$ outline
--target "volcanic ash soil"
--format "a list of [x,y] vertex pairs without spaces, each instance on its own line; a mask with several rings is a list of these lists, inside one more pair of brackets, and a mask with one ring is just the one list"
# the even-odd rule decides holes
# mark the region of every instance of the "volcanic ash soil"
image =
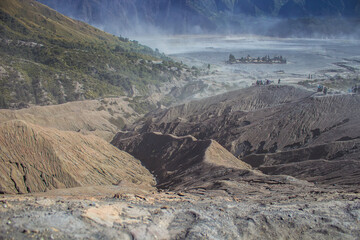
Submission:
[[360,98],[355,95],[320,96],[308,91],[289,86],[261,86],[233,92],[155,112],[148,114],[143,121],[117,134],[110,144],[102,139],[91,135],[85,136],[78,132],[53,129],[18,120],[4,122],[0,124],[1,168],[1,193],[27,193],[15,195],[0,195],[0,239],[15,239],[356,239],[360,237],[359,146],[360,126],[360,109],[352,106],[359,106]]

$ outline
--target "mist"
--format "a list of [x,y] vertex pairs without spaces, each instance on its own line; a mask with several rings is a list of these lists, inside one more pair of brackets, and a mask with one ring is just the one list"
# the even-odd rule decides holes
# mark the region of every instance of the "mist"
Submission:
[[76,0],[39,0],[44,3],[66,15],[91,24],[115,35],[134,38],[147,36],[170,35],[200,35],[205,34],[220,35],[233,35],[246,34],[286,38],[290,37],[303,38],[360,38],[360,2],[356,0],[349,0],[317,1],[311,0],[297,1],[291,0],[287,1],[267,0],[248,1],[200,0],[150,0],[146,1],[138,0],[110,0],[100,1],[90,0],[86,1]]
[[223,22],[217,26],[207,27],[195,24],[182,26],[181,30],[173,25],[176,23],[168,23],[168,27],[164,28],[140,19],[131,20],[132,24],[131,28],[118,24],[119,21],[109,22],[105,25],[99,25],[95,24],[95,26],[105,31],[113,34],[117,36],[125,36],[134,39],[158,36],[187,35],[252,35],[268,37],[289,38],[304,38],[327,39],[360,39],[360,19],[352,18],[353,19],[341,18],[305,18],[287,19],[272,17],[261,17],[261,18],[245,16],[238,16],[235,20]]

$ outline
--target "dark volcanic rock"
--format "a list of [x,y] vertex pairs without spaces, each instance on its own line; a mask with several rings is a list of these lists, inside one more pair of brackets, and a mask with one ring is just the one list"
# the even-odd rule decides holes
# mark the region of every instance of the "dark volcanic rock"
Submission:
[[[170,190],[183,191],[195,191],[200,189],[213,190],[224,190],[229,194],[234,196],[243,194],[249,191],[261,193],[265,195],[270,194],[269,189],[278,189],[299,188],[304,189],[312,185],[307,182],[298,180],[294,178],[285,176],[271,176],[265,175],[258,171],[251,170],[251,167],[234,156],[215,141],[211,140],[197,140],[191,136],[177,137],[169,134],[163,135],[160,133],[146,133],[127,138],[119,132],[112,142],[116,146],[120,149],[126,151],[142,161],[143,165],[151,171],[157,177],[157,187]],[[262,187],[253,186],[252,183],[259,183]]]
[[174,186],[188,182],[192,182],[194,174],[199,177],[205,173],[206,175],[213,170],[219,168],[229,168],[241,170],[250,170],[251,167],[235,157],[215,141],[211,140],[197,140],[191,136],[177,137],[173,135],[163,135],[159,133],[147,133],[128,138],[122,139],[121,132],[115,136],[112,144],[141,160],[144,166],[152,172],[156,176],[158,183],[158,187],[165,187]]
[[327,144],[317,145],[312,147],[308,147],[290,151],[286,151],[272,154],[252,155],[244,158],[244,162],[255,163],[252,159],[257,158],[257,166],[259,163],[259,169],[267,174],[282,174],[294,176],[299,178],[317,182],[331,184],[360,185],[360,140],[352,140],[348,141],[339,141]]
[[[166,134],[174,134],[178,136],[191,135],[201,140],[214,139],[236,156],[240,158],[246,157],[246,162],[255,167],[267,167],[266,173],[287,174],[315,181],[328,182],[358,183],[357,178],[350,176],[358,171],[357,143],[357,139],[360,135],[360,108],[355,107],[360,105],[360,97],[355,95],[344,95],[318,96],[311,92],[294,87],[286,86],[267,86],[261,87],[257,86],[174,107],[148,116],[143,126],[137,128],[135,132],[142,133],[156,131]],[[333,165],[336,161],[350,160],[354,170],[349,171],[349,167],[339,168],[336,175],[340,176],[351,173],[346,181],[332,179],[331,181],[322,175],[333,174],[331,168],[326,172],[313,170],[324,166],[324,160],[331,160]],[[294,167],[302,161],[312,160],[314,164],[308,164],[309,169],[302,174],[298,174]],[[283,172],[279,170],[285,168],[281,164],[292,163],[293,170]],[[275,165],[282,166],[277,171],[271,169]],[[343,161],[339,166],[348,166]],[[314,160],[320,160],[318,166]]]

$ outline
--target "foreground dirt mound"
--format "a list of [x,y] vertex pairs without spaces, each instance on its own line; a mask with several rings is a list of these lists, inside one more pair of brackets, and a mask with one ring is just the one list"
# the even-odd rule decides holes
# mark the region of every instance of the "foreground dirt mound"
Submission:
[[156,176],[158,188],[162,188],[180,191],[186,191],[199,188],[209,190],[222,189],[226,189],[240,194],[249,189],[255,190],[247,183],[256,182],[266,184],[282,185],[285,190],[285,184],[310,185],[306,182],[303,182],[293,178],[282,176],[268,176],[257,171],[253,171],[249,165],[238,159],[220,145],[215,140],[198,140],[191,136],[178,137],[169,134],[165,135],[158,133],[146,133],[124,139],[124,133],[117,134],[112,143],[120,149],[129,153],[138,159]]
[[[352,141],[360,138],[360,107],[360,96],[354,95],[346,95],[318,96],[309,91],[289,86],[257,86],[174,107],[148,116],[143,126],[135,128],[135,134],[155,131],[167,134],[174,134],[178,136],[191,135],[201,140],[214,139],[237,157],[242,159],[251,155],[269,155],[281,152],[290,152],[303,149],[301,161],[312,160],[320,160],[319,164],[314,163],[306,166],[312,168],[303,174],[297,174],[294,165],[292,170],[282,172],[280,168],[275,174],[287,174],[326,183],[334,182],[321,176],[324,172],[313,170],[323,166],[324,160],[347,160],[342,158],[340,142]],[[327,145],[320,149],[326,152],[319,155],[313,154],[309,159],[311,148],[320,145]],[[282,158],[285,163],[292,162],[299,162],[298,155],[294,154],[286,154],[286,160]],[[254,156],[245,161],[255,167],[261,167]],[[352,175],[353,171],[348,171],[343,167],[336,175]],[[359,182],[354,178],[343,182],[349,184]],[[267,161],[266,167],[272,166],[271,161]],[[266,172],[275,173],[268,168]],[[297,168],[301,168],[301,164],[297,163]],[[358,163],[350,164],[355,167]],[[324,154],[329,156],[323,159]]]
[[10,121],[0,124],[0,171],[1,175],[0,188],[0,193],[21,193],[45,191],[49,189],[93,185],[117,184],[122,180],[138,183],[146,183],[150,184],[154,183],[152,175],[144,168],[138,160],[126,153],[119,150],[103,140],[95,136],[85,136],[79,133],[60,131],[55,129],[45,128],[41,127],[21,121]]

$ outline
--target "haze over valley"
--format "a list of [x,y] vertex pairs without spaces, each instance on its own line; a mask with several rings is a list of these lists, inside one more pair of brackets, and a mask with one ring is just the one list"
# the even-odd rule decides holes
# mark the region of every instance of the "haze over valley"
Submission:
[[[277,82],[279,78],[285,83],[292,84],[306,81],[313,82],[311,87],[315,88],[317,84],[326,81],[337,78],[344,78],[350,80],[358,78],[360,69],[360,41],[355,39],[327,39],[277,38],[257,36],[227,35],[223,36],[217,35],[204,35],[184,36],[177,36],[146,38],[140,38],[139,41],[149,46],[159,49],[175,59],[181,61],[190,66],[195,66],[201,69],[207,70],[211,74],[200,78],[207,86],[202,93],[197,94],[194,98],[200,98],[213,95],[213,94],[226,92],[230,89],[242,88],[250,86],[254,84],[256,80],[263,80],[268,79]],[[230,54],[240,57],[245,57],[249,55],[253,57],[272,56],[282,56],[287,58],[287,64],[266,64],[262,65],[252,64],[238,64],[232,65],[226,64]],[[351,84],[347,84],[333,85],[335,91],[347,92],[352,86]],[[210,69],[207,68],[210,63]]]
[[0,239],[328,239],[359,239],[360,233],[360,2],[355,0],[114,0],[0,0]]
[[211,33],[230,34],[249,34],[284,37],[292,37],[339,36],[343,35],[352,36],[359,36],[359,25],[360,3],[356,0],[336,0],[332,1],[320,0],[316,1],[308,0],[301,1],[293,0],[254,0],[235,1],[221,0],[152,0],[148,1],[110,0],[101,1],[91,0],[86,1],[82,0],[69,1],[51,0],[39,1],[55,9],[64,14],[99,27],[112,34],[131,36],[152,35],[156,33],[173,35],[182,34],[207,34]]

